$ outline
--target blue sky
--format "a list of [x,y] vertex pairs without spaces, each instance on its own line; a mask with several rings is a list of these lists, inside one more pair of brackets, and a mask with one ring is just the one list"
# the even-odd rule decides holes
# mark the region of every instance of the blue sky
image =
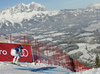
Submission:
[[28,4],[32,2],[35,2],[45,6],[47,9],[48,10],[55,10],[68,9],[72,9],[85,8],[89,5],[91,4],[100,3],[100,0],[0,0],[0,9],[5,9],[3,8],[11,7],[20,3]]

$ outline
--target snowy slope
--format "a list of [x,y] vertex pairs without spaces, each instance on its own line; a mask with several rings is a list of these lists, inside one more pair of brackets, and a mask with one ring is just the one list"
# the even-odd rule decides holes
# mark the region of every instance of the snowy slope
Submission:
[[76,72],[71,72],[71,71],[60,66],[49,65],[43,64],[38,64],[37,62],[36,66],[34,63],[28,63],[20,62],[18,63],[22,65],[20,66],[14,65],[9,62],[0,62],[0,73],[3,74],[100,74],[100,68],[94,69],[95,68],[85,71],[78,72],[74,73]]
[[42,64],[37,63],[36,65],[33,63],[28,63],[20,62],[18,63],[22,65],[20,66],[14,65],[9,62],[0,62],[0,73],[5,74],[60,74],[73,73],[71,71],[67,69],[60,66],[48,65],[44,64],[40,63]]
[[[67,54],[70,54],[68,55],[75,54],[78,52],[82,52],[84,54],[80,56],[79,55],[79,59],[80,59],[85,62],[92,63],[94,63],[94,62],[96,55],[96,54],[91,52],[91,50],[97,49],[95,48],[98,46],[100,46],[100,44],[93,44],[81,43],[76,44],[79,46],[79,49],[71,51]],[[89,60],[89,59],[93,61],[91,62]],[[87,48],[87,49],[86,50],[86,48]],[[99,54],[99,56],[100,56],[100,55]]]
[[100,74],[100,68],[95,68],[85,71],[73,73],[69,73],[72,74]]

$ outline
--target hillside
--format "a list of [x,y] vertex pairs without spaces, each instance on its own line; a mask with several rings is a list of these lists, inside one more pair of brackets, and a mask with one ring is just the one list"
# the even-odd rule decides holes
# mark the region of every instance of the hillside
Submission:
[[[12,7],[7,8],[0,11],[0,33],[10,34],[20,36],[25,36],[34,39],[38,39],[39,41],[39,42],[51,44],[59,47],[59,49],[61,49],[68,54],[69,54],[74,58],[79,61],[87,63],[86,62],[93,64],[94,62],[95,55],[98,53],[100,53],[100,32],[100,4],[96,4],[90,5],[85,9],[64,9],[57,11],[47,11],[46,7],[40,4],[38,4],[33,2],[27,5],[26,5],[22,3],[14,6]],[[91,56],[92,54],[92,58]]]

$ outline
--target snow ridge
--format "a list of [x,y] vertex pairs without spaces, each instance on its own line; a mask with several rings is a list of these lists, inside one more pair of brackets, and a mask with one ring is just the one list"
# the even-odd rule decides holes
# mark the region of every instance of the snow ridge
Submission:
[[26,5],[23,3],[21,3],[12,7],[10,7],[1,11],[0,14],[0,21],[1,19],[0,23],[6,23],[4,22],[9,21],[13,24],[16,23],[20,23],[24,20],[22,19],[28,19],[28,20],[35,16],[37,17],[42,16],[43,18],[43,15],[47,15],[52,16],[57,14],[59,12],[57,11],[46,11],[46,10],[45,6],[38,4],[34,2],[31,3],[27,5]]
[[92,4],[87,7],[90,8],[100,9],[100,3],[95,3],[97,4]]

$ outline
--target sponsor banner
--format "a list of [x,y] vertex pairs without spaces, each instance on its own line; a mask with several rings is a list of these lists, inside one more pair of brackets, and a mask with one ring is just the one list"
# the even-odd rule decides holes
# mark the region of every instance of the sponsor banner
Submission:
[[[6,43],[0,43],[0,61],[12,61],[13,59],[13,58],[10,53],[11,53],[11,49],[15,47],[20,45],[20,44]],[[32,58],[30,45],[22,44],[23,45],[23,49],[21,51],[21,56],[19,61],[26,62],[32,62]]]

